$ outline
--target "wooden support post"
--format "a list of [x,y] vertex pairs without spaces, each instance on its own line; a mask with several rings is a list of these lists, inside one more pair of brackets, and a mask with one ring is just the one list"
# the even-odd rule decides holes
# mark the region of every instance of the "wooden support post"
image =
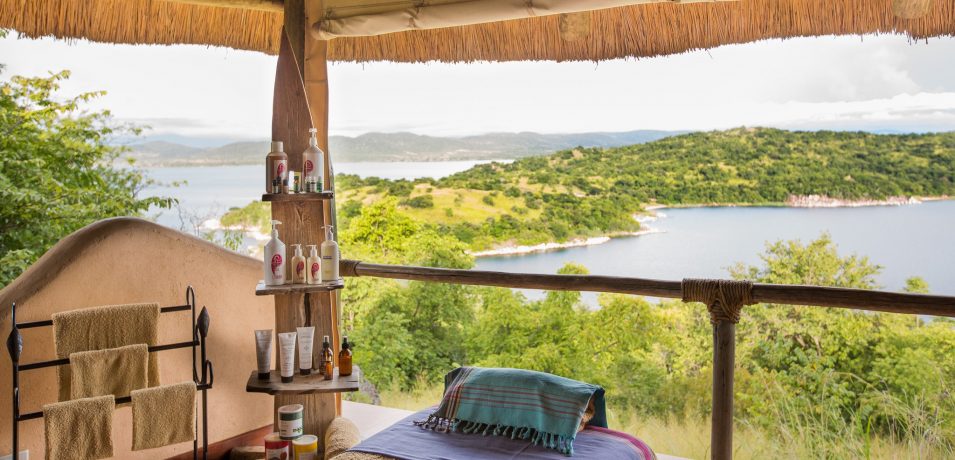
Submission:
[[[302,171],[302,152],[307,146],[308,130],[313,127],[318,128],[319,145],[327,150],[327,89],[324,44],[317,48],[309,44],[313,40],[306,35],[307,16],[311,8],[321,12],[321,3],[314,0],[286,0],[284,4],[284,27],[276,73],[272,130],[273,140],[283,141],[289,158],[289,171]],[[338,337],[336,297],[327,293],[317,292],[309,296],[310,317],[306,317],[303,294],[275,295],[275,329],[277,333],[294,331],[296,327],[308,324],[315,326],[315,341],[313,349],[313,363],[320,358],[322,335],[330,335],[334,351],[338,349]],[[284,223],[279,228],[280,238],[291,248],[292,244],[320,244],[324,239],[324,227],[334,215],[334,209],[321,201],[272,201],[272,217]],[[280,394],[275,397],[276,425],[278,407],[290,404],[302,404],[304,408],[304,432],[323,439],[325,430],[334,417],[340,412],[338,395],[329,393],[308,394]],[[309,104],[314,101],[314,110]]]
[[712,381],[711,452],[711,459],[716,460],[731,460],[733,455],[734,384],[735,356],[735,336],[736,324],[730,321],[722,320],[713,324],[713,354],[714,360]]

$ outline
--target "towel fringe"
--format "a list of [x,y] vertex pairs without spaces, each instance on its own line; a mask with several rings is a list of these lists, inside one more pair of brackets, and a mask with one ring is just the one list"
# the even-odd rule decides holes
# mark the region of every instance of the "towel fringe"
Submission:
[[497,424],[490,424],[452,419],[436,416],[432,414],[425,420],[413,421],[414,425],[422,428],[444,433],[457,432],[468,434],[480,433],[484,435],[504,436],[513,439],[530,440],[532,444],[555,450],[569,456],[573,455],[573,438],[563,436],[552,433],[541,432],[531,427],[519,427]]

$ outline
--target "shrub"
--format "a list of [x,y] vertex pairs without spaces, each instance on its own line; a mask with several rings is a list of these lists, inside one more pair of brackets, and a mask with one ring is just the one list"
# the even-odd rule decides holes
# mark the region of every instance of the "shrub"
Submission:
[[401,205],[419,209],[432,208],[434,207],[433,196],[431,195],[420,195],[415,197],[409,198],[400,202]]

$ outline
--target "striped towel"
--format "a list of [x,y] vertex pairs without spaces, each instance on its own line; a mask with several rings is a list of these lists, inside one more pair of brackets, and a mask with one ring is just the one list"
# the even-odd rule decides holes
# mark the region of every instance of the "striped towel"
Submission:
[[569,456],[573,454],[573,443],[591,398],[594,402],[594,415],[588,424],[607,428],[603,388],[597,386],[545,373],[515,369],[461,367],[445,376],[445,394],[437,410],[426,419],[414,424],[437,431],[490,434],[528,440],[547,448],[555,449]]

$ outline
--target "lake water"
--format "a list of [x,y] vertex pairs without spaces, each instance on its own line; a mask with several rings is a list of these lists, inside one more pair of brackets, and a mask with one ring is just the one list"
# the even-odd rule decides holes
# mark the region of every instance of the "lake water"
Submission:
[[[663,232],[635,237],[614,239],[604,244],[529,255],[481,258],[477,262],[477,269],[538,273],[554,273],[568,261],[583,264],[594,274],[678,280],[687,277],[727,277],[727,268],[737,262],[756,265],[767,241],[798,239],[807,242],[828,231],[842,254],[854,253],[866,256],[884,268],[877,280],[886,289],[901,290],[907,277],[920,276],[927,280],[933,293],[955,295],[955,201],[940,201],[916,205],[833,209],[761,208],[698,208],[661,210],[665,217],[649,224]],[[216,217],[232,207],[245,205],[260,198],[262,178],[260,166],[229,166],[221,167],[151,168],[149,176],[161,182],[186,181],[187,185],[179,187],[151,187],[146,193],[178,197],[185,213],[200,217]],[[478,161],[431,163],[341,163],[336,165],[337,172],[392,178],[441,177],[470,168]],[[179,228],[179,213],[168,210],[156,219],[164,225]],[[588,303],[595,304],[596,295],[584,295]],[[528,292],[529,297],[539,298],[542,293]]]
[[[902,290],[908,277],[921,276],[928,282],[933,293],[955,295],[955,201],[937,201],[915,205],[820,209],[782,208],[697,208],[660,210],[666,217],[647,224],[664,232],[632,237],[614,239],[604,244],[529,255],[481,258],[477,262],[477,269],[542,273],[553,273],[566,263],[573,262],[586,266],[593,274],[676,280],[684,278],[706,278],[727,277],[727,267],[739,262],[749,265],[760,265],[759,255],[770,241],[797,239],[808,242],[828,231],[842,255],[853,253],[870,257],[870,261],[884,267],[878,281],[887,290]],[[595,304],[596,295],[585,295],[588,304]],[[527,291],[530,298],[541,298],[541,292]]]

